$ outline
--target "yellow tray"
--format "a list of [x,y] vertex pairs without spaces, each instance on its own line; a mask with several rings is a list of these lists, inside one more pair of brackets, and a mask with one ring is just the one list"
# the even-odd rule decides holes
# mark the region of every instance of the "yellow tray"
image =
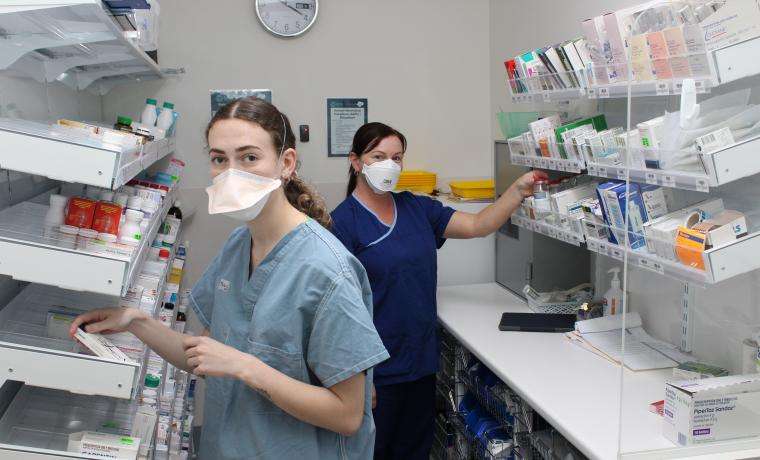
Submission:
[[468,181],[454,181],[449,183],[452,193],[460,197],[465,198],[478,199],[493,198],[495,186],[493,180],[489,179],[490,180]]
[[409,191],[420,192],[430,194],[434,191],[436,185],[407,185],[403,186],[397,185],[395,190],[400,191]]

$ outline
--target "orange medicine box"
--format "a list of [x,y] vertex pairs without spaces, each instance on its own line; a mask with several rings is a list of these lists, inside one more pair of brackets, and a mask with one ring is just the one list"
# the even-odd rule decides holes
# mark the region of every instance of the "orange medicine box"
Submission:
[[703,255],[707,240],[707,235],[698,229],[691,229],[681,226],[679,226],[675,242],[675,251],[679,260],[686,265],[705,270]]

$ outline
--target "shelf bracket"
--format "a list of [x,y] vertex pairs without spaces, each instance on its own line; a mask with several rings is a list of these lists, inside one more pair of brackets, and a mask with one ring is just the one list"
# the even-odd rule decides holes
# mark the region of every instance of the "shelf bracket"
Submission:
[[689,309],[693,309],[695,301],[694,289],[693,288],[688,281],[683,283],[682,300],[681,333],[681,341],[680,350],[687,353],[692,351],[694,313]]

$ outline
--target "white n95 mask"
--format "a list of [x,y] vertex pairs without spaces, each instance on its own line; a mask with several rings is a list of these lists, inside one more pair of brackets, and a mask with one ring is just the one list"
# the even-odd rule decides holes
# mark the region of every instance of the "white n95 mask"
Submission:
[[401,171],[401,165],[390,159],[373,163],[369,165],[363,165],[362,172],[366,179],[371,189],[378,194],[382,194],[393,190],[398,182]]
[[241,221],[248,222],[254,220],[264,207],[270,194],[281,186],[281,180],[262,176],[235,169],[229,169],[213,178],[212,186],[207,187],[206,191],[209,197],[209,204],[208,211],[210,215],[221,214]]

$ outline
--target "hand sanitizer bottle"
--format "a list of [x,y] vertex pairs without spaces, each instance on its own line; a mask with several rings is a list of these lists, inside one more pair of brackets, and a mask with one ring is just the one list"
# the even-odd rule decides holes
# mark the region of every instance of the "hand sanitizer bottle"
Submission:
[[622,300],[623,294],[618,274],[620,272],[620,268],[616,267],[609,270],[608,273],[613,273],[613,277],[611,281],[611,286],[604,295],[605,304],[604,309],[604,316],[613,315],[622,313]]

